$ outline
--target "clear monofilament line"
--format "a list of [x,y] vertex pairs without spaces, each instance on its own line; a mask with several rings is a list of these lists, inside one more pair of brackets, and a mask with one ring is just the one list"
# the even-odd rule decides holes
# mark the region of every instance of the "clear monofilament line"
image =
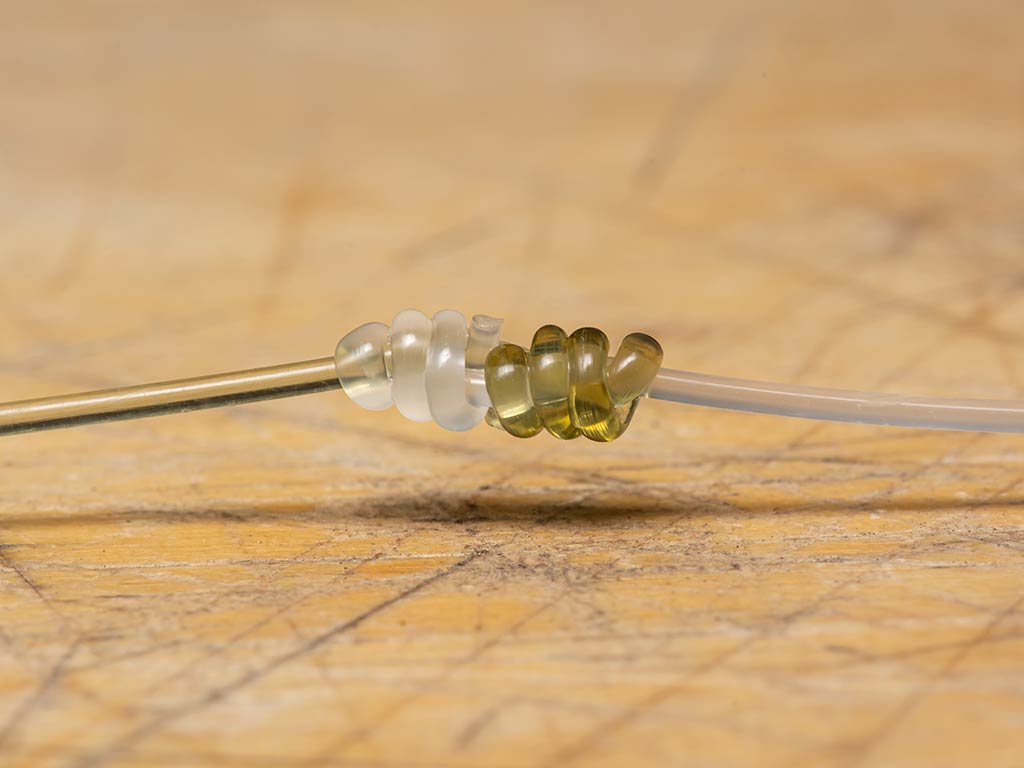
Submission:
[[666,369],[661,369],[647,395],[651,399],[738,411],[817,420],[943,430],[1024,433],[1024,401],[944,398],[854,391],[772,383]]

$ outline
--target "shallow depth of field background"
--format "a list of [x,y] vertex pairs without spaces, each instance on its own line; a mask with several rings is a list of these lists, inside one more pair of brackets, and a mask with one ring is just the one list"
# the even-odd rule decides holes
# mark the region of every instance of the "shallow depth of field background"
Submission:
[[[1024,16],[1018,2],[642,2],[636,3],[0,2],[0,399],[15,399],[322,357],[350,327],[411,307],[505,316],[505,338],[522,343],[543,323],[602,326],[614,343],[634,329],[660,338],[670,367],[812,384],[966,396],[1024,397]],[[463,435],[359,409],[332,393],[220,411],[4,439],[0,445],[0,764],[7,766],[518,766],[522,765],[1015,766],[1024,752],[1024,487],[1022,438],[828,425],[643,403],[629,433],[614,445],[514,439],[484,427]]]

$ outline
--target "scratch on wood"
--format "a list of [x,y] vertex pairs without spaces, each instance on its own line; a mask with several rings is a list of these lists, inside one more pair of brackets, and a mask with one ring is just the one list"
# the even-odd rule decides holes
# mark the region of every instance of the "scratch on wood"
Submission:
[[[877,568],[844,580],[826,592],[794,610],[779,616],[758,628],[754,633],[689,671],[677,681],[659,688],[610,719],[599,723],[574,743],[558,751],[545,762],[545,766],[560,766],[575,762],[590,752],[604,739],[630,726],[647,712],[682,692],[695,680],[726,665],[729,661],[757,643],[789,628],[797,621],[809,617],[844,592],[870,578],[880,578],[883,572]],[[906,542],[877,558],[878,565],[890,562],[915,550],[919,546],[917,540]],[[1024,475],[997,490],[990,496],[995,499],[1024,483]],[[948,515],[931,523],[928,530],[941,530]],[[1011,610],[1015,610],[1023,598],[1014,603]]]
[[32,713],[56,687],[64,673],[65,668],[76,652],[80,642],[76,639],[62,654],[36,689],[12,714],[5,724],[0,729],[0,753],[6,747],[18,728],[23,725]]
[[743,57],[738,49],[738,37],[734,28],[730,27],[725,34],[717,36],[708,47],[695,72],[689,76],[678,90],[673,101],[647,145],[644,152],[633,173],[634,188],[639,192],[649,193],[661,186],[669,174],[680,152],[686,132],[721,94],[730,77],[735,74]]
[[843,763],[850,768],[863,764],[875,750],[900,727],[927,696],[946,678],[975,650],[992,639],[998,627],[1024,604],[1024,593],[988,620],[980,631],[959,645],[957,652],[953,654],[934,676],[925,681],[911,692],[874,732],[868,735],[861,743],[848,748],[848,757]]
[[[222,643],[208,650],[199,657],[189,662],[184,666],[161,678],[147,689],[147,693],[155,693],[175,681],[185,677],[209,661],[220,657],[230,648],[269,624],[274,620],[287,614],[312,597],[321,593],[321,589],[315,588],[303,591],[300,595],[277,607],[261,618],[249,624]],[[334,577],[331,582],[342,579],[354,574],[365,565],[383,558],[383,552],[378,552],[369,557],[360,559],[351,567]],[[310,561],[309,560],[287,561],[285,564],[296,564]],[[224,595],[218,595],[213,604],[222,599]],[[213,607],[209,604],[202,610],[207,611]]]
[[49,599],[44,595],[42,591],[34,581],[28,577],[24,570],[15,563],[7,554],[4,547],[0,547],[0,566],[14,572],[24,585],[29,587],[39,600],[52,609]]
[[207,691],[196,700],[161,713],[102,750],[84,756],[74,764],[81,768],[93,768],[113,760],[183,717],[199,712],[262,679],[276,670],[305,656],[343,634],[356,628],[371,618],[457,572],[486,554],[486,550],[477,550],[453,565],[444,569],[301,644],[292,650],[273,659],[269,662],[240,676],[233,682]]
[[562,597],[560,596],[539,606],[493,636],[477,646],[468,654],[454,661],[418,690],[403,697],[378,715],[373,723],[350,731],[321,751],[319,755],[303,763],[303,768],[314,768],[340,756],[394,719],[399,713],[405,710],[430,691],[436,689],[439,683],[454,674],[458,669],[471,664],[478,660],[487,652],[500,644],[534,619],[552,607]]
[[478,216],[462,222],[449,225],[401,248],[393,257],[398,264],[407,266],[414,264],[423,266],[425,262],[455,253],[473,246],[484,240],[489,233],[486,221]]
[[298,174],[286,190],[280,208],[277,231],[266,270],[266,283],[260,306],[257,311],[261,317],[272,313],[280,300],[284,288],[298,261],[307,227],[322,195],[318,180],[306,174]]
[[459,733],[456,739],[456,748],[460,750],[467,750],[491,724],[495,722],[502,712],[515,704],[518,699],[514,697],[505,699],[486,709],[464,727]]

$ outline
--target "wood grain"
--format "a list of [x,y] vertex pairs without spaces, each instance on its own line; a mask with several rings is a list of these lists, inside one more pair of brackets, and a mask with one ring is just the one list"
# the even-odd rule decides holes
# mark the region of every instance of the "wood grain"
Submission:
[[[1018,2],[479,3],[0,3],[0,394],[12,399],[320,357],[351,327],[411,307],[504,315],[509,340],[526,340],[541,323],[602,326],[614,340],[640,329],[662,340],[669,365],[740,376],[950,395],[1024,397],[1024,27]],[[215,412],[4,439],[0,464],[0,762],[5,766],[518,766],[523,765],[1020,766],[1024,739],[1024,440],[1016,436],[928,433],[783,420],[645,403],[627,436],[613,445],[514,440],[487,428],[460,435],[357,409],[337,393]]]

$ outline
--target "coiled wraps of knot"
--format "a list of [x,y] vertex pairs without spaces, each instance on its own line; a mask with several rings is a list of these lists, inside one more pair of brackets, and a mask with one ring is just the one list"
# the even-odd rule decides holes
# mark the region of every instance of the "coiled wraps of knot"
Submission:
[[506,343],[498,345],[488,353],[485,364],[485,378],[491,406],[486,415],[487,423],[516,437],[529,438],[544,430],[561,439],[573,439],[582,435],[594,441],[609,442],[621,436],[629,425],[640,400],[650,387],[661,365],[664,353],[657,341],[644,333],[633,333],[625,337],[614,358],[608,359],[609,343],[607,336],[599,329],[587,327],[578,329],[569,336],[558,326],[546,325],[537,331],[529,349]]
[[341,386],[354,403],[371,410],[383,410],[394,404],[406,418],[415,421],[434,421],[443,428],[454,431],[468,430],[481,421],[489,404],[484,382],[484,363],[487,352],[498,344],[501,320],[477,314],[469,326],[461,314],[453,310],[442,310],[431,318],[416,310],[398,312],[390,326],[377,322],[364,324],[345,335],[336,347],[335,360]]

